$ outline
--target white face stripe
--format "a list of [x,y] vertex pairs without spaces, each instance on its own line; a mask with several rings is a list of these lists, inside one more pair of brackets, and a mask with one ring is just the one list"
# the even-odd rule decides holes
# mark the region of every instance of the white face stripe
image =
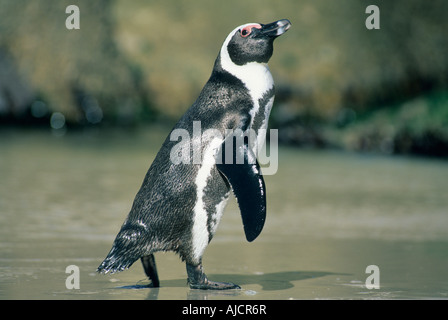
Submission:
[[[227,46],[234,34],[239,30],[251,25],[260,25],[257,23],[248,23],[237,27],[232,31],[229,34],[225,40],[223,44],[222,48],[227,48]],[[222,49],[221,50],[222,52]]]

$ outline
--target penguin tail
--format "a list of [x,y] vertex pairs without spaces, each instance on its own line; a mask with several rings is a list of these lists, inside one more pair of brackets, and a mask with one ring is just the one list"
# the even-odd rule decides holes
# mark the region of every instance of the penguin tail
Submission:
[[123,271],[129,268],[138,258],[131,255],[120,254],[114,246],[112,249],[104,260],[99,266],[96,271],[104,274],[111,273],[111,274]]
[[122,229],[117,236],[110,251],[105,259],[99,266],[96,271],[103,274],[120,272],[127,269],[138,259],[144,256],[144,247],[141,243],[143,239],[140,231],[127,226],[122,228]]

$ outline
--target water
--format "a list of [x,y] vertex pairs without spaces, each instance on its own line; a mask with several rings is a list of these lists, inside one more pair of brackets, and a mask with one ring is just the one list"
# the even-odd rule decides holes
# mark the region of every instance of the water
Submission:
[[[0,299],[284,299],[448,299],[448,163],[436,160],[354,154],[330,151],[308,151],[282,147],[279,151],[279,169],[276,175],[266,177],[268,208],[267,222],[261,236],[252,243],[246,243],[237,206],[232,200],[225,212],[217,233],[204,255],[204,268],[211,280],[237,282],[243,289],[224,292],[191,290],[187,287],[185,266],[174,253],[156,253],[162,288],[155,289],[143,288],[147,284],[139,261],[127,271],[112,275],[99,275],[94,271],[107,253],[116,234],[128,212],[145,173],[167,133],[165,128],[142,132],[126,133],[115,131],[67,133],[63,137],[40,131],[2,130],[0,137]],[[80,269],[80,289],[66,289],[66,268],[74,264]],[[380,270],[379,289],[368,289],[366,267],[375,264]]]

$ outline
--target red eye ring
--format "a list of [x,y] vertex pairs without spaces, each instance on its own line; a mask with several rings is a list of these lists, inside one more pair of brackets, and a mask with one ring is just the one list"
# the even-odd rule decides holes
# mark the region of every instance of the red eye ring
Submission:
[[250,35],[252,33],[252,29],[255,28],[260,29],[261,27],[261,25],[257,24],[251,24],[246,26],[240,30],[240,35],[245,38],[246,37]]
[[246,27],[241,30],[241,35],[242,37],[246,37],[249,36],[252,30],[251,29],[253,28],[249,27]]

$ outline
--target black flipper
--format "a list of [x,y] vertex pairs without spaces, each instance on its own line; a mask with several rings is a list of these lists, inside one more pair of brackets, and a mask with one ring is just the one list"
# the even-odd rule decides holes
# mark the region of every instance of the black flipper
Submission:
[[[263,229],[266,217],[266,194],[265,185],[261,170],[255,155],[249,146],[247,139],[244,139],[244,143],[234,143],[239,140],[233,135],[227,138],[222,145],[221,150],[222,159],[217,159],[217,168],[225,177],[231,186],[238,203],[241,213],[246,239],[250,242],[256,239]],[[231,149],[233,153],[229,156],[229,140],[232,139]],[[226,155],[226,147],[227,149],[227,158]]]

